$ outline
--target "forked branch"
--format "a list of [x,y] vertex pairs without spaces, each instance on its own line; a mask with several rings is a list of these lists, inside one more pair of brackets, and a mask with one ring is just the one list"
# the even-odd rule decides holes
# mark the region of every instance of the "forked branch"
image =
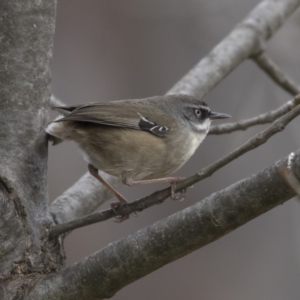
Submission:
[[266,53],[267,52],[261,52],[261,53],[252,57],[253,59],[256,63],[274,82],[280,86],[286,91],[292,95],[294,96],[298,94],[300,91],[299,87],[296,82],[281,69]]

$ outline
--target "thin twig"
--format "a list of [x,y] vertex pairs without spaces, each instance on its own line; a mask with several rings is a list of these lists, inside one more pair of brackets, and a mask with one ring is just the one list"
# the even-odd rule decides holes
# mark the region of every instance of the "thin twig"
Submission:
[[287,102],[278,108],[274,110],[249,119],[242,120],[238,122],[220,124],[220,125],[211,126],[209,134],[219,135],[220,134],[230,133],[234,131],[245,130],[250,127],[255,125],[271,123],[291,110],[297,106],[300,102],[300,93],[294,99]]
[[298,94],[300,91],[299,87],[297,84],[291,77],[284,73],[284,71],[278,66],[276,64],[266,53],[267,52],[261,52],[261,53],[252,57],[253,59],[260,68],[276,83],[289,93],[294,96]]
[[[263,144],[273,135],[283,130],[287,124],[300,114],[300,104],[291,111],[276,121],[270,126],[250,139],[244,144],[227,155],[201,170],[195,174],[181,182],[177,186],[176,191],[180,191],[210,176],[215,172],[235,159],[249,151],[254,149]],[[53,226],[50,230],[50,237],[54,237],[72,230],[91,224],[109,219],[118,215],[128,215],[134,212],[143,210],[156,204],[161,203],[170,196],[170,188],[169,188],[156,192],[148,196],[133,202],[121,204],[113,210],[111,209],[105,210],[86,216],[74,220],[66,223]]]

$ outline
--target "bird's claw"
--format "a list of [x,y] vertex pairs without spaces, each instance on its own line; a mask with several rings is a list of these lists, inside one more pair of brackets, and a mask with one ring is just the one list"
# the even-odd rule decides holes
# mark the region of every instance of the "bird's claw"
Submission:
[[181,201],[185,200],[186,193],[186,189],[184,189],[178,193],[175,192],[177,183],[185,179],[186,178],[180,178],[180,177],[178,178],[172,182],[171,183],[171,199],[174,201],[183,202]]
[[114,217],[113,221],[117,223],[120,223],[128,219],[129,219],[130,215],[134,217],[138,217],[138,214],[135,212],[134,212],[131,214],[124,215],[120,215],[116,210],[116,208],[122,203],[118,201],[114,202],[113,201],[110,205],[112,210],[118,215]]

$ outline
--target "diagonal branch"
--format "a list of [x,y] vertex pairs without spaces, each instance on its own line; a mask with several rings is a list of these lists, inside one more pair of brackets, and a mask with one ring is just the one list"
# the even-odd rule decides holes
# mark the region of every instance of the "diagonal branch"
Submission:
[[276,83],[289,93],[294,96],[298,94],[300,91],[299,87],[293,79],[282,71],[280,67],[276,65],[274,61],[264,52],[261,52],[260,54],[253,56],[253,59],[260,68]]
[[298,105],[300,104],[300,94],[293,99],[287,102],[275,110],[271,111],[249,119],[242,120],[238,122],[220,124],[220,125],[211,126],[209,134],[213,134],[217,135],[220,134],[229,133],[240,130],[245,130],[250,127],[261,124],[265,124],[270,123],[274,121],[283,115],[290,111]]
[[[178,259],[216,240],[253,219],[290,199],[295,196],[295,192],[286,182],[278,172],[278,165],[287,163],[287,157],[275,163],[271,166],[214,194],[195,204],[129,236],[116,242],[112,243],[74,265],[60,272],[47,277],[39,281],[29,296],[31,300],[56,300],[103,299],[112,297],[115,293],[125,286],[169,263]],[[294,154],[292,165],[293,174],[300,180],[300,150]]]
[[271,38],[272,36],[279,28],[290,14],[294,12],[299,5],[299,1],[295,0],[290,1],[278,0],[265,0],[258,4],[242,22],[236,26],[228,36],[224,39],[186,75],[167,93],[172,94],[181,93],[193,95],[201,99],[242,62],[246,59],[262,51],[261,47],[267,39]]
[[[275,134],[283,130],[287,124],[300,114],[300,104],[298,106],[275,122],[266,129],[250,139],[241,146],[222,158],[201,170],[195,174],[178,184],[176,191],[182,190],[206,178],[227,164],[249,151],[258,147],[264,143]],[[133,202],[124,204],[120,204],[115,210],[110,209],[106,210],[68,222],[64,224],[58,224],[50,229],[50,236],[53,237],[77,228],[85,226],[98,222],[104,221],[117,215],[128,215],[136,211],[141,211],[156,204],[160,203],[170,196],[170,188],[153,193],[149,196]]]
[[[56,199],[50,208],[51,213],[55,216],[56,223],[63,223],[79,217],[83,215],[90,214],[95,210],[103,203],[112,197],[112,195],[109,190],[104,187],[92,176],[88,173],[86,173],[71,187]],[[101,176],[113,186],[116,187],[120,184],[120,180],[103,172],[100,172]],[[87,197],[88,201],[83,200]]]
[[[201,99],[210,91],[244,60],[260,50],[261,41],[268,40],[285,21],[297,8],[300,4],[300,0],[266,0],[258,4],[242,22],[232,30],[232,32],[222,41],[168,92],[168,94],[184,93],[196,96]],[[64,214],[63,220],[71,220],[74,214],[68,215],[69,210],[68,207],[59,206],[62,212],[58,211],[53,206],[52,211],[55,216],[58,213]],[[82,203],[88,203],[91,191],[88,194],[82,193]],[[84,216],[87,212],[78,205],[76,215]],[[72,195],[65,192],[64,197],[66,206],[68,206],[68,201],[71,201]],[[99,197],[99,206],[102,201]],[[76,190],[76,185],[72,187]]]

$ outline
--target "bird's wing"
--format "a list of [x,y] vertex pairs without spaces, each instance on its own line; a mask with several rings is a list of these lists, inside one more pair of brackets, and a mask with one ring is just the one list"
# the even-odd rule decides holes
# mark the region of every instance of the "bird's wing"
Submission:
[[147,131],[159,137],[163,137],[169,132],[169,128],[163,124],[159,124],[147,118],[147,113],[148,107],[141,105],[130,105],[130,101],[124,101],[120,106],[120,101],[112,101],[114,102],[102,103],[95,103],[84,105],[65,107],[58,107],[57,110],[64,111],[69,114],[54,122],[72,121],[85,122],[108,126]]

